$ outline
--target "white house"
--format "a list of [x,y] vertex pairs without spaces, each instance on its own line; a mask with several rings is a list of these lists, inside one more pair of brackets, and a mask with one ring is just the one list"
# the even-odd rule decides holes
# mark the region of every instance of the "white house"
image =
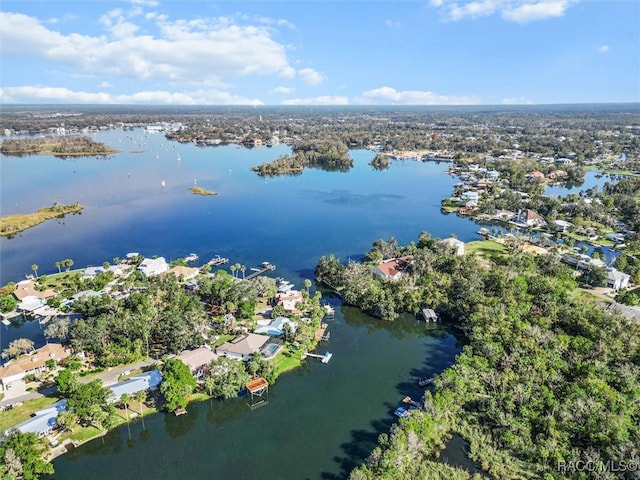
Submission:
[[461,202],[466,206],[477,206],[479,199],[479,194],[477,191],[473,191],[469,190],[471,191],[465,191],[461,196]]
[[285,325],[289,325],[292,332],[296,332],[295,331],[297,327],[297,323],[293,321],[286,317],[278,317],[273,320],[267,325],[262,325],[257,327],[254,331],[254,333],[259,334],[264,334],[272,336],[279,336],[284,334]]
[[608,268],[607,271],[607,287],[617,291],[628,287],[631,276],[614,268]]
[[159,257],[154,259],[150,258],[145,258],[142,263],[137,268],[148,277],[149,277],[161,274],[169,270],[169,266],[166,261],[164,257]]

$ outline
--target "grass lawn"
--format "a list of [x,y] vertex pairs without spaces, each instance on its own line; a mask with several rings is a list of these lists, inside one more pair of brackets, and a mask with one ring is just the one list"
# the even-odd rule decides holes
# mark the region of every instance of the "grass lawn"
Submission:
[[93,426],[84,427],[76,426],[71,433],[69,437],[73,442],[77,442],[81,443],[96,437],[102,434],[102,430],[100,430]]
[[286,347],[271,361],[273,365],[276,377],[285,372],[291,370],[300,366],[301,364],[300,355],[301,357],[301,352],[297,350],[293,350],[288,347]]
[[213,350],[214,349],[222,344],[235,338],[235,336],[233,335],[221,335],[212,346]]
[[495,255],[499,255],[503,254],[507,252],[506,248],[502,245],[492,240],[483,240],[479,241],[466,242],[465,246],[465,250],[466,254],[471,255],[478,255],[488,257]]
[[50,397],[40,397],[38,398],[26,401],[20,406],[2,412],[0,416],[0,432],[2,432],[29,419],[34,412],[54,403],[58,400],[58,398]]

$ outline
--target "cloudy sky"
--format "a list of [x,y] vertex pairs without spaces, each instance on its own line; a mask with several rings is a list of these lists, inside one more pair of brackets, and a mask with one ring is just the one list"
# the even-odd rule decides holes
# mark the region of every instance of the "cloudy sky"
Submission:
[[135,0],[3,0],[0,13],[0,90],[2,103],[211,104],[255,104],[278,105],[304,104],[357,105],[543,104],[640,101],[640,2],[633,0],[294,0],[279,1]]

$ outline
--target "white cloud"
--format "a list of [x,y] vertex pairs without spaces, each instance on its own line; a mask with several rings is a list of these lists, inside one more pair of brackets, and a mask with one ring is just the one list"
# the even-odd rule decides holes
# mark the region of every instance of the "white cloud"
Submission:
[[18,103],[78,103],[101,104],[151,104],[196,105],[263,105],[262,101],[258,99],[250,99],[234,95],[224,91],[206,90],[198,90],[189,92],[143,91],[130,94],[113,95],[105,92],[97,92],[75,91],[62,87],[24,86],[0,88],[0,96],[3,104]]
[[505,98],[501,100],[501,104],[506,105],[530,105],[534,104],[534,102],[524,97],[515,97],[513,98]]
[[284,105],[349,105],[349,98],[342,96],[332,96],[328,95],[326,96],[321,96],[310,98],[304,98],[292,99],[286,100],[281,103]]
[[520,23],[525,23],[538,20],[555,17],[561,17],[572,2],[569,0],[544,0],[534,3],[524,3],[514,8],[505,9],[502,14],[503,18]]
[[599,53],[605,53],[609,51],[610,49],[611,48],[607,45],[601,45],[595,50]]
[[520,23],[525,23],[533,21],[562,16],[569,7],[581,0],[430,0],[430,5],[442,12],[444,18],[453,21],[469,18],[476,18],[499,13],[503,19]]
[[311,68],[305,68],[298,71],[299,76],[309,85],[317,85],[323,82],[324,78],[322,74]]
[[388,19],[385,21],[385,25],[392,28],[398,28],[400,27],[400,23],[397,21],[395,21]]
[[[280,74],[291,75],[293,70],[288,63],[285,46],[274,40],[268,27],[236,24],[230,19],[169,20],[166,16],[151,14],[137,20],[153,22],[145,31],[155,28],[159,29],[158,34],[139,33],[140,26],[130,22],[119,8],[101,17],[100,21],[106,30],[106,34],[88,35],[75,33],[64,34],[44,26],[38,19],[22,14],[0,12],[0,22],[3,26],[0,36],[0,54],[5,55],[38,57],[76,68],[95,75],[113,75],[143,79],[168,80],[175,82],[188,81],[192,83],[200,80],[203,85],[220,83],[222,78],[235,76]],[[317,79],[319,74],[311,68],[299,73],[307,81]]]
[[363,92],[357,100],[357,103],[364,104],[419,105],[464,105],[479,104],[480,100],[476,97],[468,96],[452,96],[442,95],[427,91],[398,91],[391,87],[383,87]]
[[112,88],[115,86],[113,85],[107,81],[102,81],[98,86],[101,88]]
[[278,86],[270,91],[270,93],[277,94],[288,94],[292,92],[293,90],[293,88],[281,86]]

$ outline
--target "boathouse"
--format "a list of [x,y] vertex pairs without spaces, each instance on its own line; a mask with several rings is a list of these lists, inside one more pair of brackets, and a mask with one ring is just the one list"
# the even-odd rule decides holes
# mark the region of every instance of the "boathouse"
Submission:
[[416,313],[416,317],[418,320],[422,320],[426,322],[426,323],[437,322],[439,318],[437,313],[432,309],[428,308],[425,308],[420,310],[420,311]]

